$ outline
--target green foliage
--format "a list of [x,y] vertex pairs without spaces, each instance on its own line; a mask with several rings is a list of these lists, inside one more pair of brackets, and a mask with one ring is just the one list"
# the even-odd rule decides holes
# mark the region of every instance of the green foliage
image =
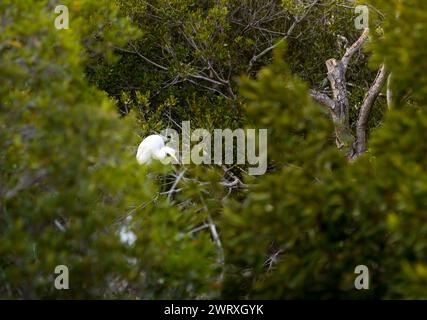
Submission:
[[[230,201],[224,215],[223,226],[232,241],[228,242],[227,255],[231,264],[224,291],[226,297],[277,298],[358,298],[427,298],[423,287],[426,283],[425,222],[427,181],[424,176],[426,147],[420,138],[426,130],[427,115],[424,109],[406,105],[402,110],[391,111],[385,118],[381,127],[372,134],[370,152],[350,165],[337,160],[340,156],[325,146],[311,155],[309,144],[298,150],[299,142],[285,153],[282,148],[293,141],[293,132],[279,131],[281,122],[294,122],[290,129],[306,125],[304,113],[308,105],[304,101],[305,89],[298,86],[298,80],[283,80],[284,71],[275,65],[261,71],[258,80],[247,83],[250,108],[258,110],[257,116],[264,114],[258,121],[268,126],[274,118],[274,129],[278,131],[276,139],[269,142],[270,149],[284,160],[293,159],[292,149],[305,158],[297,166],[286,166],[259,179],[256,189],[242,202]],[[404,41],[397,35],[399,26],[392,26],[388,20],[385,25],[391,27],[375,45],[377,60],[385,51],[388,66],[397,76],[395,87],[407,91],[410,87],[418,101],[424,101],[425,95],[418,85],[412,85],[419,70],[424,70],[424,60],[392,60],[407,55],[416,55],[425,48],[414,45],[420,35],[416,32],[408,33]],[[360,264],[368,265],[371,273],[371,290],[359,291],[354,289],[354,268]],[[275,97],[275,88],[285,85],[295,89],[291,97],[283,86],[281,100]],[[404,21],[408,30],[414,22],[421,31],[426,25],[425,21]],[[414,13],[424,7],[424,2],[403,7]],[[322,119],[313,111],[308,114],[311,123],[321,123]],[[328,133],[320,125],[312,134],[321,136]],[[312,163],[333,164],[314,169]],[[401,46],[401,42],[414,44],[412,48]],[[422,83],[424,76],[418,75],[416,80]],[[388,19],[394,20],[394,15],[389,14]],[[288,107],[295,114],[289,115]],[[320,141],[313,146],[322,146]]]
[[[206,1],[143,1],[119,1],[123,12],[130,16],[142,35],[139,39],[116,49],[120,59],[114,64],[96,57],[88,66],[90,80],[119,101],[124,91],[135,101],[137,91],[150,91],[150,104],[155,110],[173,95],[179,106],[159,115],[167,124],[170,114],[177,122],[190,119],[198,122],[199,115],[190,112],[195,102],[203,113],[217,113],[233,119],[242,117],[242,102],[238,93],[237,79],[244,73],[254,76],[260,67],[271,62],[271,53],[262,56],[250,67],[251,58],[281,39],[294,22],[309,5],[311,1],[248,1],[234,0],[210,2]],[[286,60],[292,70],[313,87],[323,87],[326,72],[325,61],[331,57],[339,58],[345,53],[345,48],[358,38],[360,32],[353,27],[354,11],[346,5],[347,1],[325,1],[325,5],[312,7],[305,19],[296,25],[292,35],[287,39],[288,45]],[[353,107],[362,100],[367,86],[375,77],[375,73],[367,67],[367,55],[360,53],[354,57],[349,71],[350,95]],[[237,123],[224,119],[215,123],[215,127],[231,127],[245,125],[244,119]],[[121,113],[127,113],[131,108],[119,102]],[[380,119],[383,113],[375,114],[375,119]],[[140,117],[145,117],[144,113],[139,112]],[[341,38],[347,39],[345,44]]]
[[394,75],[393,84],[393,88],[395,92],[395,99],[397,106],[404,105],[409,96],[421,104],[426,105],[427,89],[427,79],[425,72],[427,65],[425,57],[427,53],[427,46],[425,41],[427,34],[427,27],[426,23],[427,17],[427,4],[425,1],[413,0],[409,1],[401,0],[386,1],[374,0],[373,4],[381,7],[385,15],[384,23],[381,26],[381,32],[377,33],[375,39],[373,46],[375,62],[385,61]]
[[[113,17],[124,35],[128,29],[126,22],[117,15],[112,6],[105,6],[99,16],[93,15],[95,3],[84,1],[73,3],[80,8],[81,17],[71,20],[71,30],[57,31],[53,24],[53,8],[40,1],[14,3],[2,0],[0,7],[6,25],[0,36],[0,66],[2,73],[0,80],[0,143],[1,147],[0,168],[0,221],[0,296],[6,298],[94,298],[119,296],[126,297],[169,297],[179,294],[189,297],[203,295],[212,296],[208,278],[212,272],[211,251],[213,247],[205,235],[181,236],[185,223],[184,215],[178,217],[178,212],[164,199],[153,199],[159,190],[153,180],[148,179],[146,170],[135,163],[133,150],[128,149],[138,143],[137,137],[133,132],[134,124],[131,118],[120,120],[114,110],[112,101],[100,92],[88,85],[83,73],[85,60],[82,45],[87,35],[96,31],[88,29],[90,24],[97,31]],[[119,222],[127,216],[134,218],[128,221],[128,228],[138,228],[140,236],[132,247],[119,240]],[[57,291],[53,284],[55,266],[63,264],[70,267],[70,290]],[[202,261],[188,273],[188,264],[195,260]],[[92,16],[91,24],[84,23],[87,16]],[[127,290],[120,293],[121,286]]]

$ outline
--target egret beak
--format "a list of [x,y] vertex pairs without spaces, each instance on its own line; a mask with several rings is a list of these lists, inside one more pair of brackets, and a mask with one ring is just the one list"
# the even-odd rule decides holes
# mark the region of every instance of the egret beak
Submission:
[[174,154],[170,154],[171,158],[172,157],[178,164],[179,162],[177,158]]

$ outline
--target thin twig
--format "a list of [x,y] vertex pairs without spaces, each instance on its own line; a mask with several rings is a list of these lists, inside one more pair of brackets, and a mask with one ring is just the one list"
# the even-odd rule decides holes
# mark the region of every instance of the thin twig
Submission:
[[171,188],[168,192],[168,199],[170,202],[171,197],[174,192],[179,192],[176,190],[175,189],[179,182],[182,178],[183,177],[185,172],[186,172],[186,169],[184,169],[178,176],[175,180],[175,181]]
[[305,18],[311,10],[319,1],[320,0],[315,0],[310,5],[301,17],[296,18],[291,26],[283,37],[278,41],[274,44],[270,46],[265,49],[260,53],[252,57],[249,63],[247,70],[248,73],[249,71],[257,60],[274,49],[279,45],[284,42],[287,38],[291,36],[293,32],[296,27],[301,21],[305,19]]

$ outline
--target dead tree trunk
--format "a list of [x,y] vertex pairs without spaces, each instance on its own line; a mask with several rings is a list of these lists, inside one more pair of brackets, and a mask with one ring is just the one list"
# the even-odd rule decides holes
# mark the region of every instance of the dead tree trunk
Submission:
[[327,107],[331,116],[335,129],[336,143],[338,148],[344,151],[349,159],[353,159],[366,151],[366,139],[368,127],[368,122],[373,104],[378,96],[384,83],[387,78],[387,72],[384,66],[382,66],[374,82],[368,91],[363,102],[358,119],[356,137],[352,132],[349,117],[349,107],[347,86],[346,79],[346,72],[350,61],[353,55],[365,44],[368,39],[369,30],[365,29],[363,33],[355,43],[347,49],[341,60],[333,59],[326,60],[327,75],[332,91],[332,98],[325,94],[314,90],[310,91],[312,98],[319,103]]
[[333,96],[334,106],[330,111],[331,116],[335,127],[336,142],[338,149],[349,148],[353,140],[350,128],[349,119],[349,104],[347,96],[347,88],[345,75],[346,69],[341,60],[331,59],[326,62],[326,64],[328,71],[328,79],[331,85],[332,92]]

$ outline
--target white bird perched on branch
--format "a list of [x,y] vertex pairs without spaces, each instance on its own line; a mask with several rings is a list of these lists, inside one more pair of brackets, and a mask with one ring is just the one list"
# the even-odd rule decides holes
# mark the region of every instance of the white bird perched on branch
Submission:
[[156,159],[162,161],[168,156],[169,156],[178,162],[178,160],[176,157],[176,151],[172,148],[165,145],[165,138],[160,135],[150,135],[144,139],[140,144],[137,151],[136,158],[139,164],[146,164],[150,163],[152,159]]

